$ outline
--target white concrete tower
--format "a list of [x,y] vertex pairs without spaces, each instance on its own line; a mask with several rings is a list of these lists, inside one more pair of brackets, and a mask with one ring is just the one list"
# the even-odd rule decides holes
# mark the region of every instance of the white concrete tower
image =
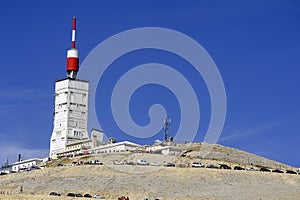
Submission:
[[[68,78],[61,80],[56,81],[55,86],[55,92],[54,115],[54,126],[51,138],[50,145],[50,157],[54,157],[58,154],[62,154],[65,152],[67,143],[77,141],[88,138],[87,124],[88,110],[88,105],[89,85],[88,81],[80,80],[76,79],[76,74],[78,70],[78,52],[75,48],[75,36],[76,18],[73,18],[72,25],[72,47],[69,51],[68,49],[67,67]],[[76,57],[70,57],[70,51],[76,51],[77,53]]]

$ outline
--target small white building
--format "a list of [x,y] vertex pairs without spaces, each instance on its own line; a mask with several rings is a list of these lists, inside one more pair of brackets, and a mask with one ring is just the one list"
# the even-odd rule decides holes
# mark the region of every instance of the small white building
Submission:
[[155,153],[157,153],[165,155],[180,155],[182,151],[180,148],[173,146],[169,146],[157,145],[153,145],[155,146],[148,147],[147,150],[148,151]]
[[121,142],[110,144],[101,145],[101,146],[88,150],[93,154],[106,153],[124,152],[129,151],[135,151],[141,146],[138,144],[127,141],[122,141],[124,142]]
[[182,150],[179,148],[171,146],[168,146],[164,147],[160,149],[161,153],[161,154],[166,155],[175,155],[177,156],[181,154]]
[[44,159],[35,158],[31,158],[33,159],[24,160],[16,162],[12,164],[12,171],[15,172],[19,172],[20,170],[24,170],[29,169],[33,166],[36,166],[40,164],[43,160]]

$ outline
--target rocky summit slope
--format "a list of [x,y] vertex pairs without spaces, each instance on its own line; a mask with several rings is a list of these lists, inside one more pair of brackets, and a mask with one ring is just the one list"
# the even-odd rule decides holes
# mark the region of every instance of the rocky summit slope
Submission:
[[[300,199],[300,174],[293,174],[240,170],[211,169],[207,168],[194,168],[190,167],[190,163],[194,161],[199,161],[207,165],[225,163],[232,167],[237,166],[258,168],[263,165],[271,169],[279,168],[283,171],[290,169],[296,170],[289,166],[279,163],[251,154],[231,148],[215,145],[204,157],[199,150],[203,144],[180,145],[183,150],[183,156],[167,156],[155,154],[137,153],[109,154],[71,158],[67,158],[47,163],[48,167],[44,169],[25,172],[21,172],[0,177],[0,199],[73,199],[65,195],[70,192],[83,194],[87,193],[104,195],[108,199],[117,199],[118,196],[123,195],[129,196],[131,200],[147,198],[153,199],[219,199]],[[153,166],[123,165],[113,165],[114,160],[131,162],[136,162],[137,159],[144,159],[150,162],[157,162],[162,163],[173,162],[177,167]],[[96,159],[102,160],[103,165],[88,165],[70,166],[71,162],[85,161]],[[49,197],[51,190],[60,193],[62,197]],[[63,163],[65,166],[57,166],[58,163]],[[24,191],[20,194],[21,186]]]

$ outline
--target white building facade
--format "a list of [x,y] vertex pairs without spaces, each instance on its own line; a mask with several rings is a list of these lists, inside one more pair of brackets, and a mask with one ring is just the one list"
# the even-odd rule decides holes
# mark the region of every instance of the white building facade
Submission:
[[31,167],[39,165],[42,161],[43,160],[38,158],[35,158],[31,159],[25,160],[17,162],[16,162],[12,164],[12,171],[15,172],[19,172],[20,170],[24,170],[32,168]]
[[74,157],[72,156],[88,154],[90,153],[89,150],[93,148],[95,148],[101,145],[105,145],[105,143],[103,141],[103,132],[95,129],[92,130],[92,135],[91,139],[85,139],[72,142],[68,142],[66,145],[66,148],[64,152],[57,152],[57,154],[55,154],[59,157],[68,156]]
[[141,146],[138,144],[127,141],[122,141],[124,142],[121,142],[110,144],[101,145],[88,151],[92,154],[109,153],[115,153],[131,151],[135,151]]
[[86,139],[88,139],[87,123],[88,111],[88,105],[89,85],[88,81],[81,80],[69,78],[57,81],[55,85],[55,92],[54,115],[53,130],[50,143],[50,157],[55,157],[59,153],[66,151],[66,144]]

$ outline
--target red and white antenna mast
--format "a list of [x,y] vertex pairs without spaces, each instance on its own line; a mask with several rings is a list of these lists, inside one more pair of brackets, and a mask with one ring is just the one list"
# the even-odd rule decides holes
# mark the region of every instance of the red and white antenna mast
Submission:
[[76,17],[73,17],[72,22],[72,48],[67,51],[67,69],[68,77],[74,79],[75,79],[79,68],[79,54],[77,49],[75,49],[75,43],[76,25]]

